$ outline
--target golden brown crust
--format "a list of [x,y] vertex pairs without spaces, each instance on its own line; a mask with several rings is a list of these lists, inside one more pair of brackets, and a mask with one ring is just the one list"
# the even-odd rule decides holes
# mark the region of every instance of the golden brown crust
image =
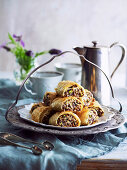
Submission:
[[51,116],[49,120],[49,124],[52,125],[64,127],[76,127],[80,126],[81,122],[78,116],[74,113],[69,111],[64,111],[66,112],[58,112]]
[[46,123],[46,121],[49,122],[47,121],[49,120],[45,120],[49,118],[51,112],[51,108],[48,106],[43,106],[36,108],[32,113],[32,120],[36,122],[42,123]]
[[102,107],[99,103],[99,102],[94,99],[93,100],[89,106],[91,108],[97,109],[96,110],[97,112],[99,117],[103,116],[104,115],[104,111]]
[[92,108],[84,107],[82,111],[80,112],[75,113],[77,114],[81,121],[81,125],[86,125],[84,126],[89,125],[96,123],[98,120],[98,118],[96,110]]
[[34,103],[31,108],[30,113],[31,115],[32,113],[35,109],[44,105],[42,102],[38,102],[40,103]]
[[[58,82],[60,83],[58,84],[56,89],[55,89],[58,96],[64,97],[73,96],[78,97],[82,97],[84,94],[84,88],[82,86],[75,82],[71,81],[60,81],[62,82]],[[74,93],[74,89],[75,90],[77,94]],[[77,91],[79,90],[79,95]],[[68,91],[69,94],[67,94]],[[81,92],[81,96],[80,94]]]
[[47,92],[44,94],[43,101],[46,106],[50,106],[50,105],[52,102],[56,97],[56,92]]
[[52,109],[56,111],[66,111],[66,110],[75,112],[77,111],[81,111],[83,108],[83,102],[78,99],[75,97],[69,96],[71,97],[66,97],[60,98],[60,97],[53,100],[51,106]]

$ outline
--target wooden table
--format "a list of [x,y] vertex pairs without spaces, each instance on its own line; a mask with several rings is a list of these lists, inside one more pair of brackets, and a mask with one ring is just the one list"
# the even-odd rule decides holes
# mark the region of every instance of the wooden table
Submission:
[[93,159],[95,160],[90,159],[88,160],[82,161],[81,165],[79,165],[77,166],[77,170],[127,170],[127,160],[120,160],[118,159],[119,160],[115,159],[117,160],[112,159],[114,160],[110,159]]

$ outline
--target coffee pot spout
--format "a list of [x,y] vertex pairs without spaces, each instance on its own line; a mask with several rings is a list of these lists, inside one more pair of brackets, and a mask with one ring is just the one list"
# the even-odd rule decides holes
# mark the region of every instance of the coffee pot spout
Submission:
[[83,55],[84,56],[86,52],[86,49],[81,47],[75,47],[73,48],[79,55]]

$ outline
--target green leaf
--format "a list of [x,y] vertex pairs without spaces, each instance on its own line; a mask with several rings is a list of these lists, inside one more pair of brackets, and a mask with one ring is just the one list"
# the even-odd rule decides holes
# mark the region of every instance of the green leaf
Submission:
[[36,53],[35,56],[36,57],[40,55],[47,54],[49,52],[47,51],[43,51],[39,53]]
[[8,36],[12,43],[13,44],[17,45],[15,44],[17,44],[15,40],[13,38],[9,32],[8,35]]

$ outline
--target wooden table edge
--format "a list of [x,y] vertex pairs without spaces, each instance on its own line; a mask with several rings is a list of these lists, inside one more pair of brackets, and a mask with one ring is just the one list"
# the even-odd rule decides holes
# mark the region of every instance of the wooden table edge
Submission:
[[82,161],[80,165],[77,166],[77,170],[127,170],[127,160],[121,159],[123,160],[119,159],[98,159],[92,158],[94,159],[87,159]]

